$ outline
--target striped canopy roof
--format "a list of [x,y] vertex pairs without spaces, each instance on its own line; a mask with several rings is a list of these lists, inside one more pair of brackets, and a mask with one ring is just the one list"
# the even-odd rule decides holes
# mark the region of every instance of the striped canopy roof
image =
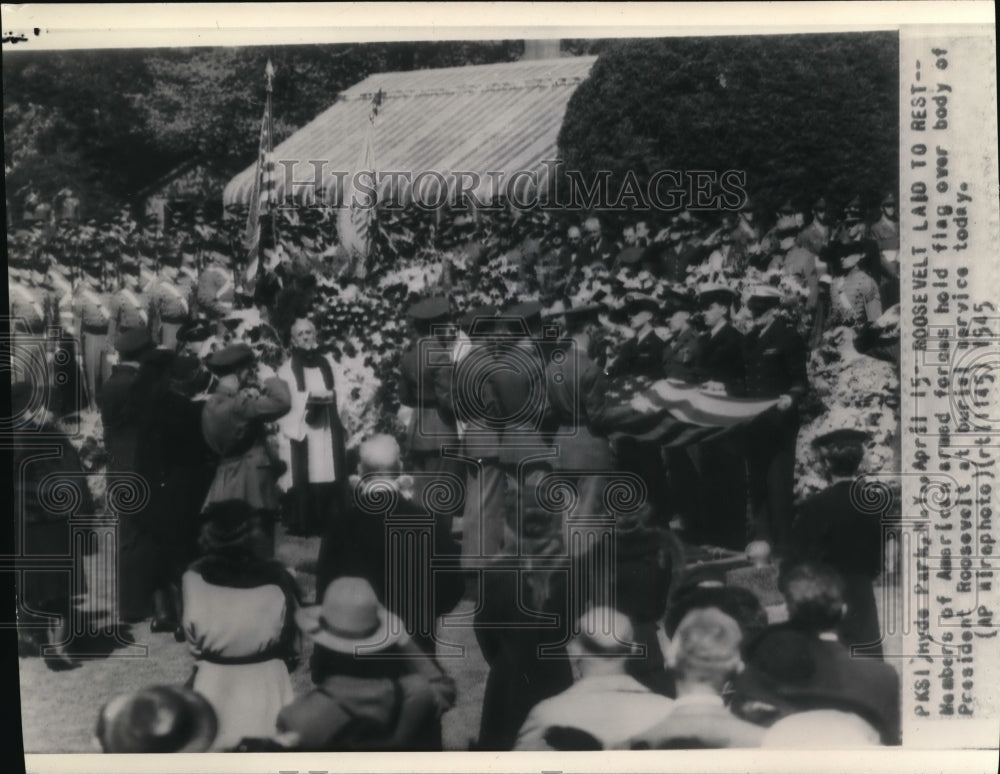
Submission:
[[[351,174],[359,160],[374,95],[381,89],[384,95],[374,132],[375,167],[381,172],[438,172],[450,180],[456,172],[478,172],[485,181],[478,193],[484,193],[490,186],[486,173],[504,172],[504,181],[516,170],[537,171],[539,186],[544,186],[547,167],[539,162],[557,158],[557,139],[570,95],[587,76],[597,57],[590,56],[374,74],[343,92],[332,106],[274,149],[279,199],[283,194],[287,177],[282,161],[293,160],[293,181],[313,181],[316,173],[312,160],[325,160],[321,185],[327,196],[338,181],[333,172]],[[246,204],[251,196],[256,166],[252,164],[229,182],[223,193],[224,205]],[[294,186],[295,199],[310,201],[312,192],[309,186]]]

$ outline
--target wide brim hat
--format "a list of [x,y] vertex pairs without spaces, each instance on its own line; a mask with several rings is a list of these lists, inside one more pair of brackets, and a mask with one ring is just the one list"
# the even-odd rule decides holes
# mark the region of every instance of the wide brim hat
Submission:
[[890,192],[883,197],[882,202],[881,201],[882,206],[897,206],[897,199],[894,193]]
[[342,577],[334,580],[327,588],[323,596],[322,604],[301,608],[295,614],[296,623],[301,631],[317,644],[332,651],[347,654],[355,654],[359,651],[374,653],[408,642],[409,637],[400,618],[384,607],[378,600],[370,584],[362,578]]
[[229,345],[211,354],[206,361],[207,368],[218,375],[224,375],[232,373],[243,367],[251,365],[255,362],[254,352],[248,344],[242,342],[238,342]]
[[832,445],[855,444],[862,444],[867,442],[871,439],[871,435],[867,432],[862,430],[846,428],[841,428],[820,435],[813,439],[812,444],[813,448],[821,448]]
[[864,244],[859,241],[845,243],[836,251],[841,268],[851,268],[861,262],[866,254],[867,250]]
[[103,707],[98,720],[97,735],[103,750],[108,753],[126,754],[135,753],[196,753],[208,751],[215,739],[218,731],[218,719],[212,706],[205,697],[187,688],[175,686],[152,686],[135,693],[116,697]]
[[199,538],[199,544],[206,553],[232,550],[246,547],[254,535],[254,520],[252,514],[249,510],[242,514],[228,512],[224,515],[213,516],[203,525]]

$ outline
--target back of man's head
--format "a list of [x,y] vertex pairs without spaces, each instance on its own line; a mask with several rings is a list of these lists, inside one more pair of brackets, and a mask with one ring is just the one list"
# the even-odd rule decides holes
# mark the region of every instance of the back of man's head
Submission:
[[668,658],[677,674],[678,684],[700,684],[709,685],[719,693],[726,681],[739,670],[742,664],[740,655],[741,631],[734,619],[715,608],[692,609],[680,623],[671,642]]
[[606,607],[593,607],[577,621],[577,635],[570,641],[568,649],[572,657],[576,659],[583,676],[613,672],[624,672],[626,660],[634,649],[634,635],[633,628],[627,616],[612,608]]
[[815,632],[823,632],[833,630],[839,623],[845,610],[843,582],[837,570],[822,564],[805,562],[790,566],[782,572],[779,578],[779,588],[785,599],[788,610],[789,621]]

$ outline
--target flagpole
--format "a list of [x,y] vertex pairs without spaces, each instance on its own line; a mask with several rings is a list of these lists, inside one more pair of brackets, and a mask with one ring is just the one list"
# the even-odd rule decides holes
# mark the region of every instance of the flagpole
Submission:
[[[270,158],[273,148],[273,130],[272,99],[274,68],[269,58],[265,70],[266,85],[265,118],[267,124],[266,151],[266,158]],[[276,230],[273,203],[268,197],[266,216],[270,226],[272,250],[277,247]],[[258,248],[258,279],[264,276],[264,261],[260,250]]]

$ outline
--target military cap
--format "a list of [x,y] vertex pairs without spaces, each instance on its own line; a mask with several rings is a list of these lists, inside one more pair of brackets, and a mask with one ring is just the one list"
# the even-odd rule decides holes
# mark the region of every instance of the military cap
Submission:
[[860,220],[861,210],[861,201],[859,196],[855,196],[845,205],[844,212],[844,217],[846,221],[852,222]]
[[841,428],[823,434],[815,438],[812,442],[813,448],[821,448],[833,445],[856,444],[864,443],[870,440],[870,434],[861,430],[845,428]]
[[432,297],[420,301],[412,305],[408,311],[408,316],[414,320],[429,323],[442,321],[446,319],[450,316],[450,307],[447,298],[441,297]]
[[697,300],[700,307],[707,307],[714,303],[718,303],[724,306],[728,306],[733,304],[737,298],[737,293],[729,287],[724,285],[706,285],[699,289]]
[[118,335],[115,343],[115,347],[121,357],[127,359],[138,355],[148,349],[152,348],[153,344],[151,337],[148,331],[145,327],[137,327],[123,331]]
[[799,210],[792,202],[791,200],[786,200],[779,208],[777,211],[781,214],[796,214]]
[[635,314],[644,311],[657,312],[661,311],[662,305],[656,298],[639,294],[629,294],[626,298],[626,309],[629,314]]
[[813,211],[822,211],[827,209],[827,200],[823,197],[821,197],[815,201],[813,205]]
[[759,303],[763,302],[770,303],[779,303],[782,298],[782,293],[778,288],[768,285],[758,285],[751,288],[749,295],[750,299]]
[[242,342],[237,342],[229,345],[211,354],[206,361],[207,367],[214,373],[221,375],[230,374],[246,366],[253,364],[256,358],[250,346]]
[[897,206],[897,200],[895,194],[889,191],[883,198],[882,203],[881,201],[882,206]]
[[194,320],[186,323],[178,330],[177,336],[177,340],[183,343],[198,342],[203,342],[210,338],[214,333],[213,327],[205,321],[198,321]]
[[665,313],[670,314],[677,311],[692,311],[695,306],[695,297],[689,292],[685,291],[681,291],[668,287],[663,290],[663,308]]

